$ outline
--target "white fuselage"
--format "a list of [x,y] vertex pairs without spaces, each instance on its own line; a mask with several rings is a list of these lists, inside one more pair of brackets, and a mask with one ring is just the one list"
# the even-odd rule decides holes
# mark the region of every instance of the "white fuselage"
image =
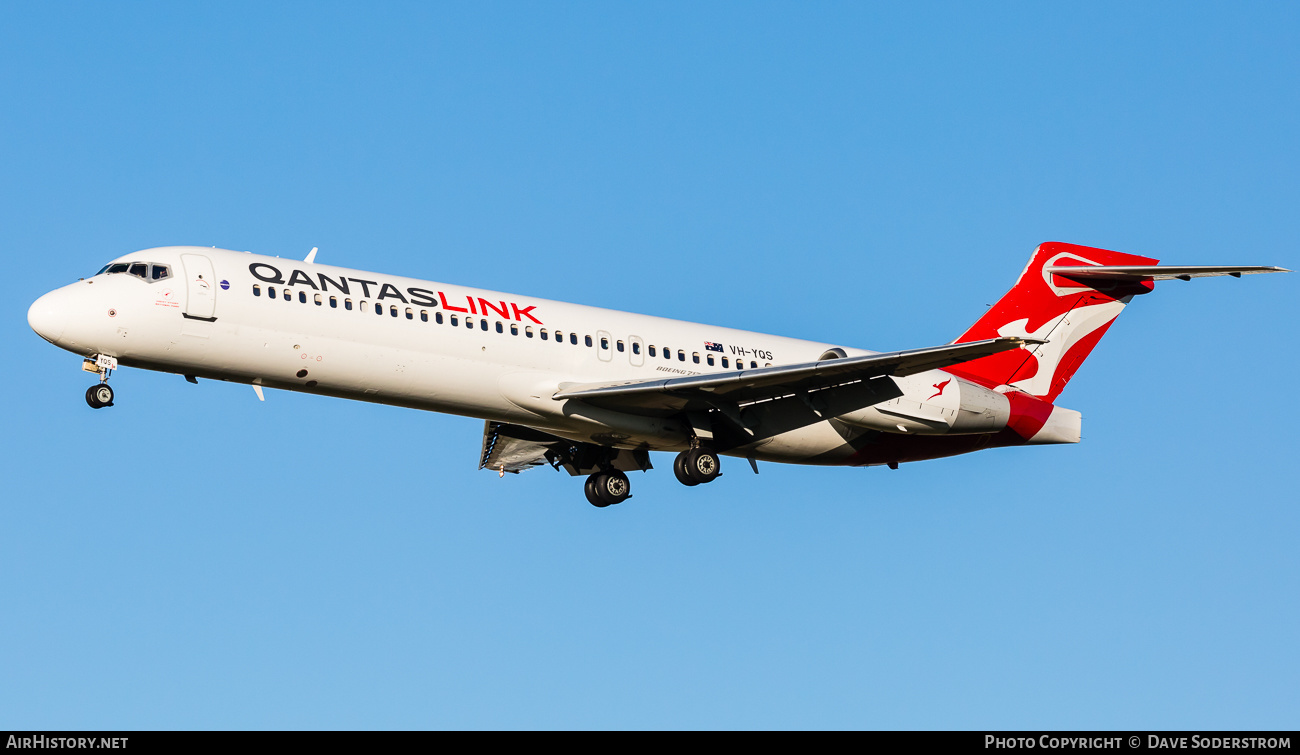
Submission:
[[[629,449],[681,450],[689,444],[690,430],[680,417],[639,416],[551,398],[564,385],[646,380],[816,361],[834,350],[840,357],[872,354],[865,350],[414,279],[204,247],[163,247],[124,256],[117,261],[168,266],[168,276],[157,281],[123,273],[97,275],[49,293],[33,305],[29,318],[41,336],[73,353],[115,356],[122,365],[457,414],[541,429],[567,439]],[[996,432],[1006,425],[1004,398],[939,370],[895,379],[904,395],[883,404],[773,437],[731,453],[765,460],[823,464],[847,463],[856,451],[851,441],[864,433],[933,434]]]

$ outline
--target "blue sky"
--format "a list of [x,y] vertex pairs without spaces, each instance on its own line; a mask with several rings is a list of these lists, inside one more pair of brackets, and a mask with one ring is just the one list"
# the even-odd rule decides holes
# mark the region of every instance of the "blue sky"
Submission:
[[78,358],[42,342],[25,324],[29,302],[126,252],[164,244],[212,245],[296,258],[318,245],[319,261],[884,350],[951,341],[1012,283],[1036,243],[1058,239],[1192,264],[1271,264],[1295,268],[1300,171],[1300,9],[1292,3],[837,4],[726,4],[7,4],[0,32],[0,249],[12,274],[0,278],[6,351],[0,572],[0,728],[440,728],[445,727],[1296,728],[1300,582],[1291,389],[1297,366],[1295,275],[1169,283],[1129,307],[1059,400],[1085,415],[1081,445],[1001,450],[887,470],[727,465],[716,484],[683,489],[662,454],[623,506],[597,511],[582,499],[581,481],[544,469],[503,480],[476,470],[479,421],[272,391],[259,404],[249,388],[131,370],[116,374],[117,406],[90,411]]

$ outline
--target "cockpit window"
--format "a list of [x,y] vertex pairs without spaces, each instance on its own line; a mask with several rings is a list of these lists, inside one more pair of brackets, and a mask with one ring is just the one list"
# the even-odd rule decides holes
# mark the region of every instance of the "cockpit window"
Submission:
[[138,262],[131,263],[110,263],[99,270],[95,275],[122,273],[127,273],[148,281],[157,281],[172,278],[170,266],[161,264]]

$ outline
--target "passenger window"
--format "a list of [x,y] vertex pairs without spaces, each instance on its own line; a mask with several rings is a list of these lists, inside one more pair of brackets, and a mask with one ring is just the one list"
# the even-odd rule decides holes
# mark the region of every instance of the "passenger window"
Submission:
[[170,277],[169,267],[162,265],[153,265],[151,269],[151,276],[153,280],[161,280]]
[[723,356],[721,360],[723,368],[730,368],[729,360],[728,356]]
[[502,334],[504,333],[504,324],[500,321],[495,322],[495,329],[497,333]]
[[570,333],[570,337],[569,335],[571,345],[578,345],[578,337],[576,333]]
[[480,321],[480,329],[485,332],[489,329],[489,322],[485,319]]
[[299,297],[300,303],[307,303],[307,297],[304,291],[299,291]]
[[261,290],[260,285],[254,283],[253,288],[253,292],[255,296],[261,296]]
[[625,347],[624,342],[619,339],[616,343],[616,348],[618,352],[625,352]]
[[756,361],[751,361],[750,364],[751,368],[756,369],[757,369],[758,366]]
[[534,334],[533,329],[529,326],[525,326],[525,334],[527,338],[533,338]]
[[329,300],[331,308],[337,308],[338,304],[338,299],[334,296],[330,296]]
[[707,364],[710,366],[715,366],[715,359],[712,354],[708,354],[706,357]]
[[666,360],[672,360],[672,353],[670,348],[665,347],[663,351],[663,355]]
[[314,295],[314,302],[317,306],[321,306],[323,303],[322,297],[319,293]]
[[353,309],[353,301],[349,298],[344,298],[344,306],[345,310],[350,311]]
[[368,302],[364,300],[359,301],[358,311],[359,311],[364,313],[368,308]]
[[410,320],[414,320],[414,312],[410,307],[405,310],[406,319]]
[[600,345],[602,350],[609,350],[609,342],[607,338],[602,337],[600,340]]
[[686,358],[685,353],[684,351],[680,350],[679,349],[677,353],[678,355],[678,360],[684,362]]
[[290,289],[286,288],[283,291],[283,299],[286,301],[292,301],[292,294]]
[[148,265],[144,263],[132,263],[129,270],[129,274],[140,278],[144,280],[148,280]]
[[632,342],[632,354],[641,354],[640,344],[639,342]]
[[390,305],[390,315],[396,319],[399,315],[398,308],[394,305]]
[[474,323],[472,318],[465,318],[465,326],[469,329],[474,329]]
[[427,310],[420,310],[420,320],[423,322],[428,322],[428,315]]
[[584,336],[585,345],[588,347],[593,347],[593,338],[589,335]]
[[454,327],[459,326],[459,322],[458,317],[455,313],[450,316],[450,324]]
[[510,327],[510,331],[511,335],[516,336],[519,334],[519,329],[517,324],[511,323]]
[[656,357],[657,355],[656,348],[653,344],[648,347],[648,355],[651,357]]
[[435,318],[436,324],[444,324],[444,319],[443,315],[441,311],[435,313]]
[[540,330],[539,335],[542,340],[548,340],[548,331],[544,328]]
[[374,305],[375,314],[379,315],[383,315],[383,307],[381,303],[377,302]]
[[700,354],[698,353],[693,353],[692,355],[692,359],[693,363],[698,364],[700,363]]

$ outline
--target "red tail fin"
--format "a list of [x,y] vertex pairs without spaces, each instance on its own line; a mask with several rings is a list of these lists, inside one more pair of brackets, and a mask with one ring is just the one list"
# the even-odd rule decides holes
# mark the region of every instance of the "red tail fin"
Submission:
[[952,367],[946,371],[991,388],[1005,384],[1053,402],[1132,296],[1151,291],[1152,282],[1086,283],[1046,273],[1043,268],[1050,265],[1155,265],[1158,260],[1123,253],[1050,241],[1039,246],[1014,286],[954,343],[1014,335],[1047,340],[1045,344],[1026,350],[1008,351]]

